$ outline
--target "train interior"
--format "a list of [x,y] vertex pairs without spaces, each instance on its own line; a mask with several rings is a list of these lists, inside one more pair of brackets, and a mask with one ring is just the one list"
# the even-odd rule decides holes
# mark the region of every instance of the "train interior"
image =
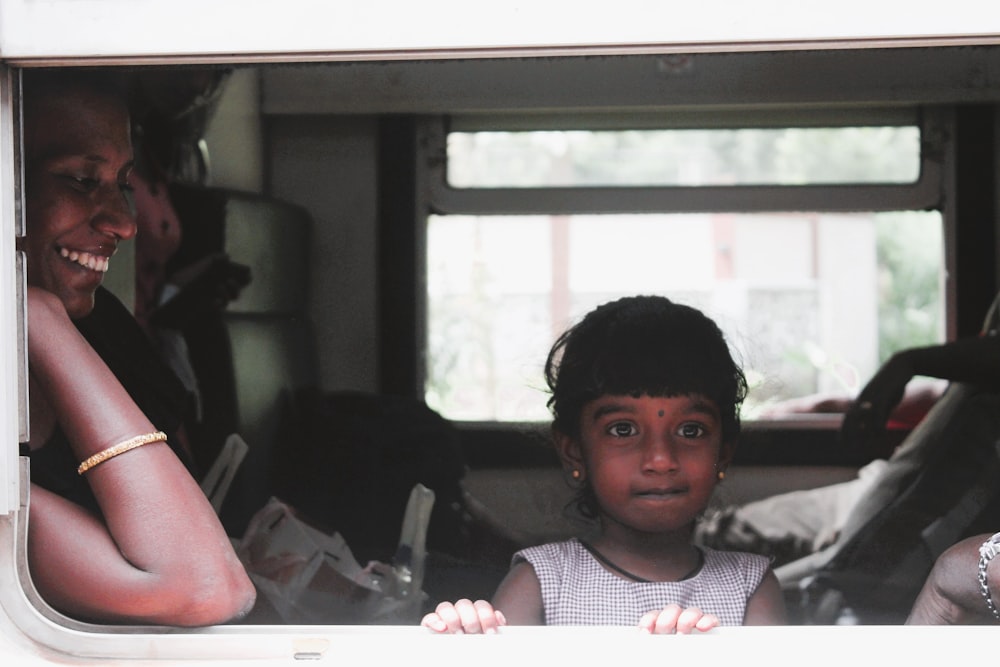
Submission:
[[[555,336],[594,305],[623,294],[655,292],[701,307],[720,320],[747,366],[751,386],[735,461],[701,528],[737,531],[732,507],[875,476],[881,493],[841,508],[835,534],[808,544],[792,533],[742,534],[745,549],[765,549],[783,575],[793,624],[898,622],[916,590],[890,581],[880,565],[915,557],[918,574],[947,540],[979,529],[988,499],[951,525],[961,501],[938,491],[922,525],[884,509],[936,485],[976,487],[965,473],[995,471],[995,390],[944,378],[946,393],[924,417],[852,442],[838,407],[779,410],[810,396],[855,396],[894,351],[993,332],[987,316],[997,292],[1000,48],[985,46],[765,52],[163,67],[136,68],[151,97],[161,94],[170,138],[161,149],[184,239],[172,265],[181,268],[220,252],[249,269],[250,281],[217,317],[188,324],[182,331],[201,395],[204,468],[217,459],[230,432],[248,445],[218,511],[234,541],[261,527],[253,520],[273,497],[287,504],[302,521],[326,534],[340,533],[360,564],[397,560],[410,492],[418,482],[434,491],[421,578],[426,601],[491,595],[516,549],[592,530],[573,513],[573,487],[550,445],[542,363]],[[105,283],[127,304],[134,303],[137,259],[117,258]],[[905,450],[914,462],[901,478],[883,477],[878,464]],[[249,622],[286,622],[276,607],[259,611]],[[298,622],[329,623],[343,619],[315,610]],[[878,578],[880,605],[870,599],[870,577]],[[827,175],[828,165],[864,168]],[[946,444],[972,443],[965,454]],[[946,526],[931,540],[929,525]]]

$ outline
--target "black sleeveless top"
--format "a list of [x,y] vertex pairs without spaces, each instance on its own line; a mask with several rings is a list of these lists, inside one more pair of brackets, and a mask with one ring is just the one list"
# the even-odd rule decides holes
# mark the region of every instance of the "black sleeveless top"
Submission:
[[[138,406],[156,427],[166,433],[171,447],[192,473],[196,474],[192,461],[180,443],[178,431],[193,412],[193,404],[191,395],[158,354],[128,309],[110,292],[102,287],[96,293],[94,310],[87,316],[75,321],[75,325],[118,379]],[[31,481],[99,515],[99,508],[85,478],[76,472],[79,464],[64,433],[58,426],[52,436],[42,447],[30,452]]]

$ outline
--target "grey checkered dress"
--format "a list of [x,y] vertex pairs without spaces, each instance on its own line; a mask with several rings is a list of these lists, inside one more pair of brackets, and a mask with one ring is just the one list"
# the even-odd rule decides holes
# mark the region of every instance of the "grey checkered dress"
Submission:
[[769,568],[769,558],[755,554],[721,551],[700,547],[704,557],[703,566],[693,576],[678,582],[636,582],[617,575],[604,568],[577,539],[526,548],[513,556],[513,564],[524,561],[531,564],[540,582],[546,625],[636,625],[644,613],[676,603],[683,607],[697,607],[718,617],[723,625],[736,626],[742,624],[747,602],[762,581]]

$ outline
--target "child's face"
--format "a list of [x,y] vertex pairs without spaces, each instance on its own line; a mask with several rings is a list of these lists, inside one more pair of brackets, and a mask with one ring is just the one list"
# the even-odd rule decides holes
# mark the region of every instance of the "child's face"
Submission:
[[713,402],[698,396],[682,396],[666,398],[619,396],[607,395],[594,400],[584,406],[581,417],[581,433],[579,442],[565,440],[561,445],[564,458],[576,456],[596,495],[603,517],[632,529],[647,532],[663,532],[687,529],[705,509],[718,479],[717,473],[729,463],[730,450],[722,444],[722,427],[718,408]]

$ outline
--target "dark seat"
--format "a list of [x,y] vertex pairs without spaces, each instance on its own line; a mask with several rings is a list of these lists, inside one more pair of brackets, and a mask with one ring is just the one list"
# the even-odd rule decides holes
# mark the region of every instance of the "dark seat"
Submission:
[[196,323],[184,332],[200,389],[204,416],[199,441],[213,443],[201,458],[213,462],[230,433],[239,433],[249,446],[219,514],[230,536],[242,538],[252,517],[274,496],[289,503],[300,517],[325,530],[340,532],[358,557],[389,562],[395,555],[408,496],[418,481],[432,489],[436,497],[428,525],[425,588],[434,600],[472,594],[489,597],[503,573],[466,561],[467,537],[459,482],[465,471],[458,433],[451,424],[420,401],[406,397],[320,390],[316,344],[306,309],[308,284],[307,262],[310,216],[298,206],[241,192],[214,188],[174,185],[170,193],[183,226],[183,246],[171,262],[186,266],[212,253],[226,252],[231,260],[250,267],[251,282],[221,314]]
[[226,252],[232,260],[250,267],[251,283],[216,317],[197,322],[184,332],[200,387],[204,415],[199,440],[207,449],[202,458],[213,461],[229,433],[239,432],[249,447],[222,509],[220,515],[229,534],[240,537],[253,513],[262,507],[274,491],[270,465],[274,450],[282,443],[281,420],[287,396],[297,388],[317,384],[317,357],[313,333],[306,310],[308,281],[307,266],[310,217],[302,207],[248,193],[216,188],[176,185],[170,191],[183,227],[184,244],[172,261],[182,266],[214,252]]
[[[824,624],[849,621],[871,624],[903,623],[938,555],[958,540],[978,533],[995,531],[1000,513],[1000,368],[993,351],[982,359],[983,375],[997,380],[974,383],[951,380],[944,395],[894,452],[877,481],[856,501],[837,541],[828,549],[802,560],[815,567],[815,573],[803,580],[798,610],[808,623]],[[1000,346],[1000,295],[987,314],[980,342]]]

